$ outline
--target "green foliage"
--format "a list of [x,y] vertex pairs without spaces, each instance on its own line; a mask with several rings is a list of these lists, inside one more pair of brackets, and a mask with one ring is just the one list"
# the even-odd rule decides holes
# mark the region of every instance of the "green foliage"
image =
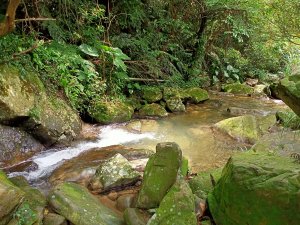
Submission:
[[30,207],[28,203],[25,203],[21,205],[13,215],[14,219],[16,219],[18,223],[18,225],[27,225],[29,221],[35,221],[37,219],[37,215],[36,214]]

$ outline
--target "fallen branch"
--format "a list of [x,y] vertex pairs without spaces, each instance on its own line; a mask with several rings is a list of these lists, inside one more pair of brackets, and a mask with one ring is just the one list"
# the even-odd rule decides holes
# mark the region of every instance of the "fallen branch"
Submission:
[[158,79],[153,79],[139,78],[127,78],[127,80],[134,81],[150,82],[166,82],[166,80]]
[[[12,57],[15,58],[21,55],[27,54],[28,53],[32,51],[40,46],[38,41],[37,40],[34,44],[34,45],[27,49],[23,51],[16,53],[13,54]],[[52,41],[47,41],[42,44],[45,44],[49,43]]]
[[35,21],[56,21],[56,19],[52,18],[26,18],[24,19],[18,19],[14,20],[15,23],[20,22]]

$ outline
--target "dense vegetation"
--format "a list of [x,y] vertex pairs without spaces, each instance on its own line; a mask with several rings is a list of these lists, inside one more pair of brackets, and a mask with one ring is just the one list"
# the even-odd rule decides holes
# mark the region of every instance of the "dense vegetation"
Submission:
[[[141,88],[141,83],[131,78],[137,78],[147,81],[160,79],[165,81],[163,85],[172,86],[191,87],[195,86],[206,87],[227,82],[242,82],[247,78],[258,78],[263,82],[268,82],[273,76],[287,75],[294,71],[295,60],[299,59],[300,29],[300,2],[296,0],[256,0],[250,1],[228,0],[117,0],[96,1],[84,0],[47,0],[41,1],[33,0],[9,0],[0,6],[0,47],[1,53],[0,64],[9,63],[17,65],[25,73],[29,70],[37,70],[41,77],[51,90],[63,94],[78,111],[85,112],[94,98],[122,98]],[[9,12],[11,3],[18,5],[14,22],[4,15]],[[10,29],[15,25],[15,30]]]

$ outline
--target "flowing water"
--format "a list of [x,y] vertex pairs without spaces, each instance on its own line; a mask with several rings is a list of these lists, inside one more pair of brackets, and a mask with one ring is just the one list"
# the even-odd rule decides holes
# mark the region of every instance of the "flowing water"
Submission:
[[91,149],[105,147],[115,145],[123,145],[128,147],[155,150],[156,144],[160,142],[171,141],[177,142],[182,149],[184,156],[189,159],[190,165],[192,172],[196,172],[222,166],[235,151],[243,151],[251,146],[237,141],[230,137],[218,132],[213,128],[213,124],[227,118],[232,117],[227,111],[228,107],[237,107],[245,111],[266,115],[270,113],[274,113],[278,110],[286,107],[283,102],[266,99],[258,99],[247,97],[239,97],[231,95],[220,95],[216,93],[210,95],[211,99],[202,104],[196,105],[188,105],[186,113],[177,114],[173,114],[165,118],[157,120],[139,120],[125,124],[118,124],[107,126],[93,126],[89,128],[96,132],[96,139],[74,143],[71,147],[60,149],[50,149],[35,156],[30,159],[36,166],[37,170],[28,171],[14,172],[10,174],[11,176],[22,175],[32,182],[36,182],[42,178],[47,178],[51,173],[55,169],[63,163]]

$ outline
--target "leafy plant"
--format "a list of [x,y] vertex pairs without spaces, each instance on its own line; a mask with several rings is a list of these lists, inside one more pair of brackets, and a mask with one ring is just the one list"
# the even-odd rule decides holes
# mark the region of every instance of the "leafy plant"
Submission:
[[37,217],[37,214],[31,209],[29,204],[27,203],[23,203],[17,210],[13,215],[14,219],[16,219],[18,223],[18,225],[27,225],[29,221],[33,221],[32,222],[36,221]]

